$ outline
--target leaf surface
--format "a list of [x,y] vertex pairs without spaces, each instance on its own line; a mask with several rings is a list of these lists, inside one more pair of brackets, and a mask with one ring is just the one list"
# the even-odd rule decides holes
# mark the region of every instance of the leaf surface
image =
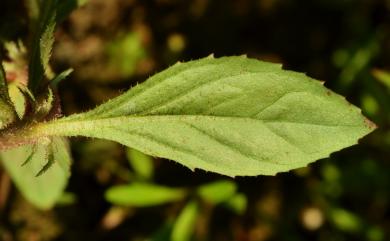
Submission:
[[7,84],[5,72],[2,63],[1,54],[0,56],[0,130],[6,127],[16,119],[16,115],[13,106],[11,105],[11,101],[8,92],[8,86]]
[[[38,207],[43,209],[47,209],[53,206],[62,193],[66,186],[69,175],[69,168],[71,161],[68,144],[66,140],[62,138],[57,137],[46,143],[42,143],[38,145],[27,145],[1,152],[0,153],[0,158],[4,166],[15,184],[27,200]],[[48,164],[48,156],[52,156],[54,162],[52,163],[51,168],[46,170],[42,169]],[[44,175],[36,176],[44,170]]]
[[21,89],[19,89],[18,85],[15,83],[11,83],[8,87],[9,94],[11,101],[13,104],[16,112],[19,118],[20,119],[22,119],[24,117],[26,110],[27,101],[26,98]]
[[7,84],[5,72],[2,63],[2,57],[0,54],[0,99],[5,100],[9,100]]
[[247,197],[245,194],[241,193],[237,193],[224,203],[227,208],[229,208],[237,214],[240,215],[244,214],[244,213],[247,208],[248,202]]
[[29,78],[28,86],[31,91],[35,94],[37,93],[38,89],[42,83],[41,83],[44,79],[44,74],[48,77],[52,77],[52,73],[49,65],[49,61],[51,56],[52,49],[54,42],[54,32],[56,24],[56,12],[58,0],[43,0],[41,3],[41,9],[39,15],[39,19],[37,29],[34,36],[32,44],[33,47],[30,55],[29,68]]
[[216,204],[226,201],[234,195],[237,189],[237,187],[235,183],[231,181],[225,180],[221,180],[223,181],[218,181],[210,183],[205,184],[199,187],[197,191],[198,195],[200,196],[207,201]]
[[173,226],[172,232],[171,235],[171,240],[174,241],[190,241],[194,231],[198,215],[199,210],[199,206],[198,205],[195,201],[191,201],[186,205],[177,218]]
[[384,84],[390,92],[390,72],[389,72],[382,70],[378,69],[374,69],[372,73],[373,73],[374,77]]
[[158,205],[182,199],[187,193],[182,189],[177,188],[173,188],[162,186],[139,182],[128,185],[115,186],[107,190],[105,197],[108,201],[118,205],[134,206],[141,207]]
[[78,114],[37,126],[34,131],[42,135],[85,136],[113,140],[151,155],[172,159],[192,169],[198,168],[231,176],[271,175],[304,166],[316,160],[327,157],[333,152],[357,143],[358,139],[375,129],[375,125],[364,117],[359,109],[346,101],[343,97],[325,88],[321,82],[312,79],[303,74],[281,69],[281,65],[241,57],[207,58],[186,63],[179,63],[156,75],[122,95],[86,113]]
[[138,178],[145,180],[150,180],[153,176],[154,169],[153,162],[153,158],[145,154],[134,149],[128,148],[126,152],[127,158],[129,162],[129,163],[135,172]]

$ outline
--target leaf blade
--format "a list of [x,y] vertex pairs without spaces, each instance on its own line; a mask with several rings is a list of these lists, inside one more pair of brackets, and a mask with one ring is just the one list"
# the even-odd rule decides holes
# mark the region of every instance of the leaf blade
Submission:
[[0,99],[5,100],[9,100],[8,90],[7,86],[7,82],[5,73],[2,62],[2,57],[0,54]]
[[186,194],[183,189],[167,187],[145,183],[140,182],[138,183],[133,183],[129,185],[121,185],[115,186],[107,190],[105,196],[108,201],[115,204],[120,205],[142,207],[152,206],[157,205],[163,204],[175,201],[182,199]]
[[2,63],[2,57],[0,53],[0,129],[2,129],[6,127],[16,119],[16,114],[11,102],[8,91],[8,86],[4,69]]
[[126,155],[129,162],[129,163],[136,174],[138,178],[145,180],[149,180],[153,177],[154,169],[153,162],[153,158],[145,154],[134,149],[128,148],[126,151]]
[[35,95],[42,82],[46,74],[51,77],[52,73],[49,65],[49,61],[51,56],[51,53],[54,42],[54,32],[56,24],[56,11],[58,0],[44,0],[41,4],[41,8],[40,13],[38,24],[34,37],[32,41],[32,51],[30,55],[29,66],[28,87]]
[[217,181],[205,184],[197,188],[197,194],[205,200],[209,202],[214,204],[218,204],[228,200],[229,199],[236,193],[237,187],[235,183],[231,181],[225,180],[219,180],[221,181]]
[[375,129],[374,125],[363,116],[358,108],[350,104],[342,97],[325,88],[321,83],[301,74],[280,69],[280,65],[267,63],[243,57],[226,57],[217,59],[209,58],[178,64],[152,77],[141,85],[87,113],[73,115],[41,126],[40,131],[48,135],[86,136],[113,140],[151,155],[172,159],[192,169],[198,168],[230,176],[244,175],[273,175],[277,173],[305,166],[315,160],[327,157],[330,153],[357,143],[357,140]]
[[173,226],[172,232],[171,235],[171,240],[174,241],[187,241],[191,240],[191,238],[195,229],[195,227],[199,211],[199,206],[195,201],[191,201],[185,206],[177,218]]
[[[27,145],[1,152],[0,155],[1,162],[22,194],[29,202],[42,209],[50,209],[60,197],[66,186],[70,171],[69,168],[71,161],[66,140],[59,138],[53,138],[52,142],[47,145],[51,145],[52,154],[55,161],[49,169],[42,175],[36,178],[36,174],[40,172],[47,162],[47,150],[50,148],[46,145],[38,145],[35,147],[32,145]],[[29,162],[25,162],[28,158]],[[35,152],[34,155],[30,153]]]

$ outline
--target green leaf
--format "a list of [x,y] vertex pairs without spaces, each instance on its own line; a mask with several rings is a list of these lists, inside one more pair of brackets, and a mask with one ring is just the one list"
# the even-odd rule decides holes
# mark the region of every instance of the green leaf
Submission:
[[[68,144],[66,140],[61,138],[52,138],[52,140],[46,143],[42,143],[35,145],[27,145],[1,152],[0,157],[5,168],[18,188],[25,198],[33,204],[40,208],[45,209],[51,208],[61,196],[66,186],[69,175],[69,168],[71,161]],[[40,173],[48,162],[48,156],[52,156],[54,161],[50,169],[45,170],[44,175],[37,176],[35,175]]]
[[130,164],[136,173],[139,178],[147,180],[153,178],[153,158],[138,151],[134,149],[128,148],[126,153]]
[[183,189],[173,188],[162,186],[145,183],[134,183],[129,185],[125,185],[115,186],[107,190],[106,195],[105,193],[106,200],[117,205],[133,206],[142,207],[158,205],[167,203],[179,200],[185,197],[186,193]]
[[10,98],[8,92],[8,88],[5,73],[2,64],[2,59],[0,54],[0,130],[4,128],[14,121],[16,118],[14,109],[11,104]]
[[130,32],[114,40],[107,45],[108,58],[110,64],[115,70],[119,72],[124,76],[131,76],[137,70],[137,66],[142,59],[145,59],[146,53],[144,46],[142,44],[142,39],[140,35],[136,32]]
[[37,104],[35,112],[37,116],[39,116],[43,117],[47,115],[53,107],[54,103],[54,99],[55,97],[53,92],[51,88],[49,88],[48,87],[46,96],[41,96],[43,97],[41,101],[40,99],[38,106]]
[[42,62],[44,72],[46,76],[52,76],[53,74],[49,65],[49,61],[51,57],[52,50],[54,42],[54,33],[56,24],[55,19],[55,15],[54,13],[52,17],[51,15],[51,19],[49,19],[48,24],[43,33],[40,40],[40,52],[41,64]]
[[0,99],[0,130],[5,128],[10,124],[16,119],[14,110],[13,109],[9,104],[10,103],[2,99]]
[[226,201],[230,198],[235,194],[237,188],[235,183],[231,181],[224,180],[222,181],[218,181],[206,184],[199,187],[197,191],[198,195],[207,201],[216,204]]
[[385,71],[378,69],[374,69],[373,72],[372,72],[376,79],[377,79],[381,82],[390,90],[390,72]]
[[54,32],[56,24],[56,12],[58,1],[56,0],[42,0],[40,7],[41,7],[37,30],[34,36],[32,44],[32,50],[29,63],[29,79],[28,86],[31,91],[35,94],[42,83],[41,83],[44,79],[45,75],[49,78],[51,78],[53,74],[49,65],[49,61],[51,56],[52,49],[54,42]]
[[374,130],[375,125],[364,117],[359,109],[346,101],[345,98],[327,89],[319,82],[299,73],[283,70],[279,65],[241,57],[209,58],[178,64],[156,75],[122,95],[86,113],[73,115],[50,123],[39,124],[30,130],[31,135],[46,135],[85,136],[113,140],[151,155],[172,159],[192,169],[198,168],[231,176],[273,175],[277,173],[305,166],[316,160],[327,157],[333,152],[357,143],[358,139]]
[[199,208],[197,203],[193,201],[187,204],[178,217],[173,227],[171,238],[172,241],[190,241],[195,227],[196,221],[198,216]]
[[26,110],[27,101],[25,96],[16,83],[11,83],[9,86],[9,93],[11,101],[13,104],[16,112],[19,118],[21,119],[24,117]]
[[77,201],[77,195],[73,193],[69,192],[63,192],[61,196],[58,199],[56,203],[57,206],[67,206],[75,204]]
[[73,71],[73,69],[69,69],[67,70],[66,70],[62,72],[54,78],[51,82],[52,85],[56,87],[59,83],[70,75]]
[[330,213],[330,218],[334,225],[339,229],[346,232],[356,232],[360,231],[363,225],[362,220],[356,215],[355,214],[343,209],[333,209]]
[[172,223],[169,219],[166,223],[162,224],[160,228],[148,239],[146,240],[151,241],[165,241],[170,240],[171,233],[173,224]]
[[2,63],[2,59],[0,54],[0,99],[5,100],[9,100],[8,92],[7,83],[5,72]]
[[240,193],[237,193],[224,203],[226,206],[236,213],[240,215],[242,215],[245,211],[247,207],[247,198],[244,194]]

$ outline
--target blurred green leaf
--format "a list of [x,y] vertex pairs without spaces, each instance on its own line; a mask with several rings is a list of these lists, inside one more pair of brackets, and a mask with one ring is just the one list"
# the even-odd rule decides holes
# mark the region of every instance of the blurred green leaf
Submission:
[[145,183],[135,183],[128,185],[120,185],[112,187],[106,191],[105,196],[106,200],[114,204],[119,205],[133,206],[142,207],[158,205],[180,200],[185,197],[186,193],[183,189],[175,188],[168,187]]
[[352,50],[348,57],[344,56],[342,57],[345,61],[337,60],[337,62],[344,62],[342,66],[341,65],[342,70],[340,74],[340,78],[341,88],[350,86],[353,81],[356,77],[363,69],[367,68],[370,62],[378,53],[379,48],[378,41],[378,36],[374,35],[366,41],[361,43],[355,50]]
[[64,192],[58,199],[56,203],[57,206],[66,206],[74,204],[77,200],[77,196],[73,193],[69,192]]
[[331,210],[330,217],[332,222],[336,227],[342,231],[347,232],[352,232],[352,233],[361,231],[362,226],[362,222],[360,218],[356,215],[344,209],[337,209],[339,208]]
[[187,204],[181,212],[176,221],[173,227],[172,233],[171,236],[171,241],[190,241],[195,228],[195,225],[197,220],[199,209],[198,204],[194,201],[192,201]]
[[138,33],[134,32],[130,32],[114,40],[110,44],[109,42],[107,47],[111,65],[120,71],[122,75],[126,77],[131,76],[135,71],[138,63],[146,56],[146,52],[142,44],[141,39]]
[[[66,140],[57,137],[45,144],[37,145],[34,149],[33,145],[27,145],[1,152],[0,155],[2,163],[10,175],[15,184],[26,199],[36,206],[43,209],[51,208],[61,196],[66,186],[70,172],[69,167],[70,167],[71,159],[69,152],[69,148]],[[36,174],[41,172],[42,170],[48,162],[48,157],[52,154],[54,162],[50,168],[44,174],[37,177]],[[50,149],[51,153],[47,153]]]
[[383,230],[379,227],[370,227],[367,231],[367,235],[366,233],[367,239],[369,241],[381,241],[385,240],[385,235]]
[[127,156],[127,160],[128,159],[130,164],[136,173],[139,178],[143,179],[148,180],[152,178],[154,169],[153,162],[153,158],[150,156],[144,154],[134,149],[128,148],[126,152]]
[[390,74],[389,72],[378,69],[374,69],[372,72],[375,78],[379,80],[382,83],[390,90]]
[[247,197],[242,193],[237,193],[225,202],[225,205],[237,214],[241,215],[246,211],[247,207]]
[[172,225],[171,221],[169,221],[165,223],[152,235],[153,236],[149,239],[146,240],[151,241],[165,241],[170,240],[170,238],[172,230],[173,225]]
[[331,182],[339,182],[340,176],[341,175],[340,172],[339,168],[335,165],[331,164],[325,164],[327,165],[323,165],[321,169],[322,173],[323,176],[326,181]]
[[24,2],[27,12],[28,16],[30,21],[35,23],[38,19],[39,18],[40,6],[40,0],[26,0],[22,1]]
[[197,191],[198,195],[205,200],[212,203],[217,204],[226,201],[232,197],[235,193],[237,188],[235,183],[231,181],[224,180],[222,181],[218,181],[206,184],[199,187]]
[[362,98],[362,108],[367,115],[369,116],[373,116],[377,114],[380,108],[378,103],[376,99],[372,96],[367,94],[363,94],[361,98]]
[[57,135],[73,136],[78,135],[113,140],[151,155],[175,160],[191,169],[198,168],[230,176],[273,175],[277,173],[305,166],[318,159],[327,157],[330,153],[357,143],[358,139],[373,131],[377,126],[361,115],[360,109],[347,102],[345,98],[325,88],[320,82],[298,73],[281,69],[280,65],[246,58],[244,55],[239,57],[208,58],[177,64],[153,77],[122,95],[88,112],[71,116],[43,124],[30,130],[33,134],[46,136]]

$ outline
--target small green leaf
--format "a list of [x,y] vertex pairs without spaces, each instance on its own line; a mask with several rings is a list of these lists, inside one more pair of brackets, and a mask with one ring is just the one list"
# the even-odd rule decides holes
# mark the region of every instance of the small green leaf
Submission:
[[137,32],[130,32],[114,40],[108,44],[107,48],[109,63],[116,71],[120,72],[122,76],[131,76],[135,72],[140,61],[145,58],[146,54],[145,49],[142,44],[142,39]]
[[[65,139],[59,138],[53,138],[49,143],[42,143],[34,147],[34,145],[27,145],[1,152],[0,157],[2,163],[10,175],[15,184],[26,199],[38,207],[44,209],[51,208],[61,196],[63,191],[66,186],[69,175],[69,168],[71,161],[68,144]],[[36,176],[48,162],[48,155],[52,155],[54,161],[52,164],[51,168],[47,169],[44,175]],[[22,166],[21,166],[29,157],[31,159]],[[49,149],[52,153],[47,153]]]
[[32,46],[33,46],[29,63],[29,78],[28,87],[35,95],[42,82],[45,78],[44,74],[51,79],[53,74],[49,65],[49,61],[51,56],[52,49],[54,41],[54,32],[56,24],[56,10],[58,2],[57,0],[43,0],[40,5],[39,20],[37,22],[38,26],[33,39]]
[[43,96],[44,98],[38,102],[36,108],[35,112],[36,116],[43,117],[45,117],[50,111],[53,107],[54,103],[54,99],[55,97],[53,92],[51,88],[49,88],[48,87],[46,96]]
[[197,191],[198,195],[207,201],[216,204],[226,201],[232,197],[235,193],[237,188],[235,183],[231,181],[224,180],[222,181],[218,181],[206,184],[199,187]]
[[8,92],[8,88],[5,73],[2,64],[2,60],[0,55],[0,130],[6,127],[16,119],[14,108],[12,107]]
[[56,203],[57,206],[67,206],[75,204],[77,201],[77,195],[73,193],[69,192],[64,192],[58,199]]
[[52,50],[54,42],[54,33],[56,25],[55,19],[55,15],[54,13],[52,17],[51,15],[51,19],[49,19],[48,24],[43,33],[40,40],[40,57],[44,72],[46,76],[51,77],[53,74],[49,65],[49,61],[51,57]]
[[236,213],[240,215],[242,215],[245,211],[247,207],[247,198],[244,194],[240,193],[237,193],[228,200],[225,203],[226,206]]
[[132,183],[134,184],[127,185],[115,186],[107,190],[105,196],[108,201],[117,205],[133,206],[142,207],[158,205],[167,203],[179,200],[185,197],[186,193],[183,189],[173,188],[162,186],[145,183]]
[[146,180],[151,179],[153,176],[153,158],[138,151],[134,149],[128,148],[126,153],[130,164],[136,173],[141,179],[145,179]]
[[171,238],[172,241],[190,241],[195,228],[196,221],[198,216],[199,208],[197,203],[193,201],[193,202],[188,203],[184,208],[178,217],[173,227]]
[[385,71],[378,69],[374,69],[373,72],[372,72],[376,79],[377,79],[381,82],[390,90],[390,72]]
[[13,106],[10,106],[8,102],[1,99],[0,100],[0,130],[7,127],[10,124],[15,121],[15,113],[12,107]]
[[363,224],[361,219],[359,217],[352,213],[346,210],[342,209],[333,209],[330,214],[330,216],[331,220],[336,227],[341,230],[347,232],[357,232],[361,230]]
[[54,78],[51,82],[52,86],[55,86],[56,87],[59,83],[70,75],[73,71],[73,69],[70,69],[66,70],[62,72]]
[[273,175],[277,173],[305,166],[316,160],[327,157],[333,152],[357,143],[358,139],[373,131],[377,127],[362,115],[360,109],[347,102],[345,98],[325,88],[321,82],[312,79],[303,74],[282,70],[280,65],[241,57],[209,58],[178,64],[156,75],[122,95],[86,113],[74,115],[48,123],[40,124],[31,129],[34,135],[46,135],[85,136],[113,140],[151,155],[172,159],[192,169],[198,168],[231,176]]
[[7,86],[7,82],[5,72],[2,63],[2,59],[0,54],[0,99],[5,100],[9,100],[8,90]]
[[162,225],[161,226],[149,239],[146,240],[150,241],[165,241],[170,240],[171,233],[173,224],[172,223],[169,219],[167,222]]
[[9,86],[9,93],[11,101],[13,104],[16,112],[19,118],[21,119],[24,117],[26,110],[27,101],[25,96],[21,90],[16,83],[11,83]]

